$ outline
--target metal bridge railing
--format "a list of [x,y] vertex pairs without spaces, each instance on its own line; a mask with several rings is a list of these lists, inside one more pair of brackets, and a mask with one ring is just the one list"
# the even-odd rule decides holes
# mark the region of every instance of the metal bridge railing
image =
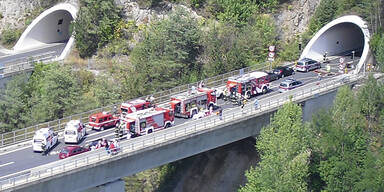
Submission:
[[[96,113],[104,111],[111,111],[113,108],[113,106],[120,106],[121,102],[119,103],[95,109],[85,112],[72,115],[64,118],[46,122],[24,128],[1,134],[0,135],[0,148],[9,146],[27,141],[32,139],[35,131],[41,128],[50,128],[56,131],[56,132],[63,131],[65,126],[67,122],[73,119],[79,119],[83,122],[88,122],[89,115]],[[233,71],[223,74],[205,79],[204,80],[206,87],[217,87],[225,84],[228,77],[232,76],[237,75],[242,71],[246,74],[255,71],[265,70],[269,67],[265,67],[257,68],[249,67],[238,70]],[[168,90],[162,91],[152,94],[155,98],[155,102],[159,105],[169,102],[172,95],[178,94],[186,91],[193,86],[197,87],[199,82],[198,82],[188,84],[179,86]],[[148,95],[139,98],[145,99]]]
[[32,70],[34,67],[34,63],[39,62],[47,62],[57,58],[57,53],[56,51],[52,51],[43,54],[31,57],[26,57],[10,61],[6,62],[4,65],[3,71],[2,72],[2,76],[8,76],[11,74],[26,71]]
[[[183,124],[153,133],[149,135],[139,137],[120,142],[121,149],[118,154],[113,156],[114,158],[118,157],[123,158],[123,156],[130,155],[140,150],[152,147],[159,146],[164,143],[171,143],[187,137],[192,134],[198,134],[216,129],[220,129],[223,125],[228,125],[237,120],[237,122],[250,117],[259,115],[265,112],[276,110],[280,106],[289,101],[300,101],[322,93],[339,87],[345,84],[359,80],[362,76],[352,75],[334,80],[323,80],[321,83],[317,82],[312,83],[304,87],[271,97],[260,99],[259,108],[254,108],[253,104],[249,103],[242,109],[240,107],[232,108],[223,112],[223,119],[221,120],[215,115]],[[19,176],[0,181],[0,190],[5,190],[31,182],[50,177],[59,174],[64,174],[67,172],[78,168],[108,160],[111,156],[104,150],[98,150],[87,152],[76,157],[57,161],[49,164],[34,168],[29,174]]]

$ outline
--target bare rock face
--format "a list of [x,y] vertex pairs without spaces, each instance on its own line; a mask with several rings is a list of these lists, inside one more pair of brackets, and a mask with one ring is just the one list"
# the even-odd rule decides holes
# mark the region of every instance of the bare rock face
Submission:
[[[30,12],[38,7],[41,7],[40,2],[39,0],[0,0],[0,32],[4,29],[8,27],[11,28],[19,28],[24,27],[24,21]],[[78,0],[66,0],[62,2],[70,3],[75,6],[78,6]]]
[[14,1],[16,0],[4,0],[0,1],[0,13],[2,14],[2,18],[0,20],[0,30],[2,30],[6,27],[8,27],[8,26],[12,28],[16,27],[20,27],[24,24],[21,22],[25,15],[28,10],[31,10],[38,5],[38,1],[22,0]]
[[123,7],[123,13],[126,21],[127,20],[131,20],[135,21],[137,25],[146,24],[150,23],[154,20],[167,18],[168,14],[172,11],[178,6],[182,7],[189,12],[192,16],[196,18],[200,18],[202,16],[199,16],[193,11],[189,8],[185,6],[181,5],[175,5],[171,3],[167,2],[162,2],[157,5],[157,6],[150,9],[148,8],[140,8],[139,4],[136,2],[139,0],[115,0],[116,4]]
[[278,33],[282,40],[286,40],[299,34],[303,32],[308,28],[309,22],[321,0],[292,0],[282,6],[283,7],[278,13],[275,17],[276,23],[278,27]]

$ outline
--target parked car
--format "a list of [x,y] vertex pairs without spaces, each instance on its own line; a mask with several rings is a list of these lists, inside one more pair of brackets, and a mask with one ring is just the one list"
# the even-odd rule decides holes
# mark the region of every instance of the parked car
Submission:
[[309,58],[304,58],[300,60],[299,60],[296,66],[296,70],[298,71],[307,72],[311,70],[317,69],[321,68],[321,64],[319,62]]
[[278,66],[280,67],[276,67],[273,71],[274,74],[278,75],[278,78],[280,78],[292,75],[294,74],[294,70],[291,68],[287,66]]
[[304,84],[300,81],[298,81],[294,79],[287,79],[283,81],[280,84],[279,88],[279,92],[285,92],[300,86]]
[[278,79],[279,79],[279,75],[274,73],[275,72],[267,72],[268,75],[267,75],[266,79],[270,82],[274,81]]
[[66,146],[60,151],[59,155],[59,159],[62,159],[79,154],[89,151],[89,149],[79,146],[75,145],[74,145],[72,146]]

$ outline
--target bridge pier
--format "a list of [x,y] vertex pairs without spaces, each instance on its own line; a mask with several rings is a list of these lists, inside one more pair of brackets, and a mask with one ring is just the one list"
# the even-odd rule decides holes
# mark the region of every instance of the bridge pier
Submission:
[[82,191],[84,192],[125,192],[125,184],[123,180],[122,179],[118,179],[118,180],[111,182],[95,187]]

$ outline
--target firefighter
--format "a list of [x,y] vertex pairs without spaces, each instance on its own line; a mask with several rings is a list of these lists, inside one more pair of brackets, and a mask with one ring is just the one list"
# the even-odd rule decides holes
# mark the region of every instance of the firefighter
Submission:
[[323,63],[326,63],[327,61],[327,54],[329,53],[325,52],[323,56]]
[[47,148],[45,144],[43,142],[41,146],[42,150],[42,154],[44,157],[47,153]]
[[241,108],[245,108],[244,107],[247,101],[247,99],[243,98]]

